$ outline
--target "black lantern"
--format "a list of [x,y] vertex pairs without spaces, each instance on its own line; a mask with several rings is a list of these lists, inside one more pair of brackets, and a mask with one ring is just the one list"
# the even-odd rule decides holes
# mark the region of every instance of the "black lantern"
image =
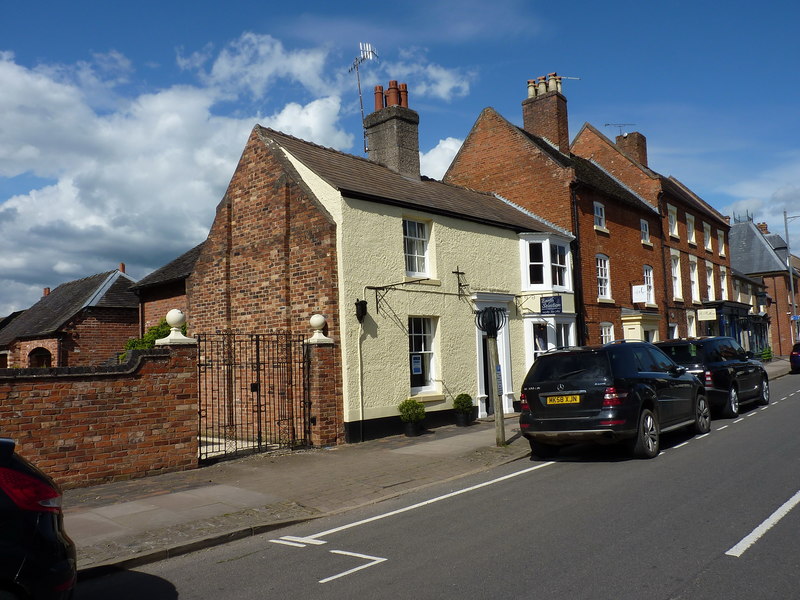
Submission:
[[356,311],[356,317],[359,323],[362,323],[364,319],[367,314],[367,300],[359,300],[357,299],[355,303]]
[[475,322],[478,329],[486,333],[487,337],[492,339],[496,339],[498,331],[504,326],[507,320],[507,316],[504,309],[497,307],[487,307],[476,312]]

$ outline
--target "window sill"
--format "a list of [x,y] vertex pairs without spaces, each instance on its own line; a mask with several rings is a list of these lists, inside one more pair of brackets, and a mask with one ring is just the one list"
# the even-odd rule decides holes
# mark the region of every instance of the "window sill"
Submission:
[[670,239],[677,241],[680,241],[680,237],[676,234],[674,234],[670,233],[669,235]]
[[597,302],[601,304],[615,304],[615,302],[613,298],[597,298]]
[[676,302],[684,303],[684,299],[681,297],[673,297],[673,301]]
[[653,308],[657,309],[658,307],[658,305],[654,303],[645,303],[645,307],[648,308]]
[[649,248],[653,248],[653,243],[648,241],[644,241],[644,240],[641,242],[643,247],[644,246],[645,246]]
[[438,392],[432,391],[425,391],[415,392],[412,390],[409,397],[421,402],[432,402],[441,401],[445,400],[445,395]]
[[441,286],[441,280],[430,278],[420,279],[427,276],[412,276],[406,275],[404,279],[404,283],[415,283],[421,285]]
[[688,244],[689,246],[694,247],[696,248],[697,246],[696,241],[690,240],[689,239]]
[[594,225],[594,230],[598,232],[610,235],[610,234],[609,230],[605,227],[601,227],[596,225]]

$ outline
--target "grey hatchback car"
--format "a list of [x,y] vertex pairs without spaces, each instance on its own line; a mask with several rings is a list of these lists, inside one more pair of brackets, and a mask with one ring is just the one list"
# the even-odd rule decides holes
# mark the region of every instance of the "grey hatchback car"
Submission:
[[660,433],[689,426],[701,435],[710,431],[710,413],[703,387],[699,380],[673,361],[663,352],[650,343],[622,341],[599,346],[575,347],[546,353],[537,358],[525,378],[520,397],[520,432],[531,444],[532,457],[549,458],[557,454],[561,446],[584,441],[607,443],[623,441],[636,457],[654,458],[660,451]]

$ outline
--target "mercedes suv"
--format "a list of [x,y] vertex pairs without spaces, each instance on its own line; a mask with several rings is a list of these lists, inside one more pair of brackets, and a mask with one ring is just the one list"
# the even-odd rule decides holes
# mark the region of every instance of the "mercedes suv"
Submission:
[[753,354],[744,350],[734,338],[721,336],[692,339],[682,339],[659,342],[655,344],[676,362],[695,374],[704,384],[707,397],[712,408],[721,412],[724,417],[732,418],[738,416],[740,405],[753,402],[763,405],[769,404],[769,382],[767,373],[761,362],[753,358]]
[[660,433],[689,426],[701,435],[710,431],[710,413],[703,387],[699,380],[650,343],[621,341],[598,346],[574,347],[545,353],[537,358],[525,378],[520,397],[520,432],[531,444],[532,457],[548,458],[557,454],[560,446],[585,441],[610,443],[620,441],[625,442],[635,457],[654,458],[660,451]]

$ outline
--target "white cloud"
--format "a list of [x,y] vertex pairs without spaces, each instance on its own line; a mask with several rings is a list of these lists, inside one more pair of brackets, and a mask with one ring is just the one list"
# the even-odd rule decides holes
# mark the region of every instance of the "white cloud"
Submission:
[[287,104],[281,111],[262,121],[263,125],[321,145],[342,149],[350,148],[353,143],[353,136],[334,126],[341,109],[341,100],[337,97],[328,97],[313,101],[304,106],[294,103]]
[[459,139],[449,137],[441,141],[432,149],[426,153],[420,153],[420,165],[422,174],[435,179],[441,179],[464,141]]
[[409,91],[416,95],[449,101],[455,98],[466,97],[469,93],[471,84],[477,77],[477,73],[471,70],[459,69],[449,69],[437,64],[428,61],[424,50],[416,48],[401,52],[401,61],[386,63],[382,69],[392,78],[400,81],[413,80],[413,89]]

